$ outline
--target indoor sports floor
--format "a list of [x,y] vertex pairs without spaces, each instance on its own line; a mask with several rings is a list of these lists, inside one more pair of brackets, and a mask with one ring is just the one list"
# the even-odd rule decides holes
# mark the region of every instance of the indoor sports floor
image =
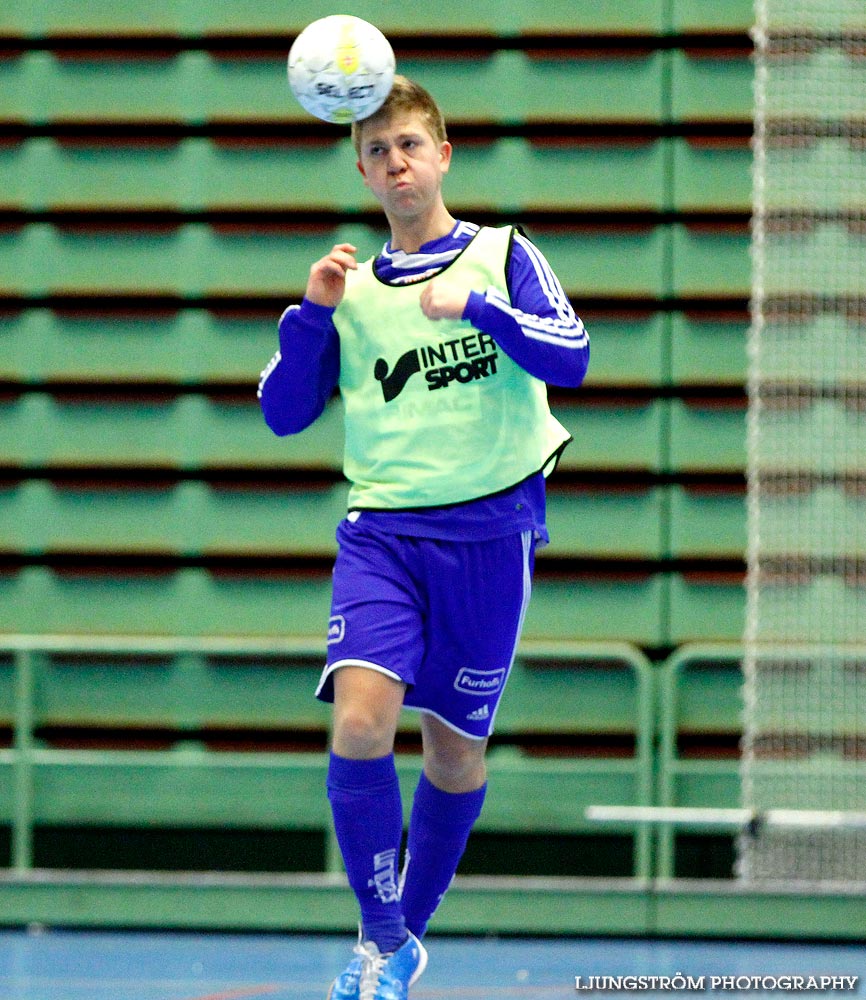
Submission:
[[[329,980],[346,962],[352,942],[348,938],[285,935],[0,930],[0,997],[9,1000],[324,1000]],[[833,995],[866,996],[866,945],[836,944],[597,939],[491,939],[430,936],[428,969],[411,994],[412,1000],[550,1000],[577,996],[575,977],[590,985],[589,976],[704,976],[704,989],[689,995],[730,997],[784,992],[779,989],[738,990],[735,984],[713,986],[711,978],[811,976],[861,977],[851,990],[834,990]],[[681,991],[644,989],[627,994],[642,997],[669,997]],[[627,995],[622,991],[604,990],[585,995]],[[809,990],[810,996],[830,994]]]

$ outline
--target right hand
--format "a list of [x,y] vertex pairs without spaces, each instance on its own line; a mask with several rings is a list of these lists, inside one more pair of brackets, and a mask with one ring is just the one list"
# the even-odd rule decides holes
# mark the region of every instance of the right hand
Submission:
[[334,245],[330,253],[313,264],[310,271],[305,297],[314,304],[334,308],[340,304],[345,290],[346,271],[359,268],[354,255],[357,251],[356,247],[348,243]]

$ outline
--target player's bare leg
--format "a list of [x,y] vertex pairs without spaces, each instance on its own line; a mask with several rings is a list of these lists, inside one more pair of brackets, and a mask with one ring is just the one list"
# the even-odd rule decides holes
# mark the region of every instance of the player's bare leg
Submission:
[[485,757],[488,740],[470,739],[450,728],[434,716],[424,713],[421,722],[425,773],[434,786],[443,791],[453,794],[458,794],[473,791],[481,787],[486,781],[486,768]]
[[392,752],[396,730],[403,701],[405,685],[382,673],[364,666],[345,665],[334,672],[334,700],[332,746],[334,753],[349,759],[366,760],[382,757]]

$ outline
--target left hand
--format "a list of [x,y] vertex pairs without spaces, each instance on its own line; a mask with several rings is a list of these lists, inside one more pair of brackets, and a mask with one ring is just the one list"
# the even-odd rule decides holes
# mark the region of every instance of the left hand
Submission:
[[448,319],[461,320],[470,294],[446,280],[436,278],[427,283],[420,297],[420,304],[422,311],[427,318],[433,320]]

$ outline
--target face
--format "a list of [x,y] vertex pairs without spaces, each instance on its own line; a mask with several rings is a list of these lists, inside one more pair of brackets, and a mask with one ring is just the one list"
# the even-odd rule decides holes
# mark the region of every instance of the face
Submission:
[[436,143],[419,114],[409,113],[371,122],[361,133],[359,168],[367,185],[382,205],[387,215],[392,218],[408,218],[420,216],[436,208],[441,202],[441,182],[450,165],[451,151],[450,142]]

